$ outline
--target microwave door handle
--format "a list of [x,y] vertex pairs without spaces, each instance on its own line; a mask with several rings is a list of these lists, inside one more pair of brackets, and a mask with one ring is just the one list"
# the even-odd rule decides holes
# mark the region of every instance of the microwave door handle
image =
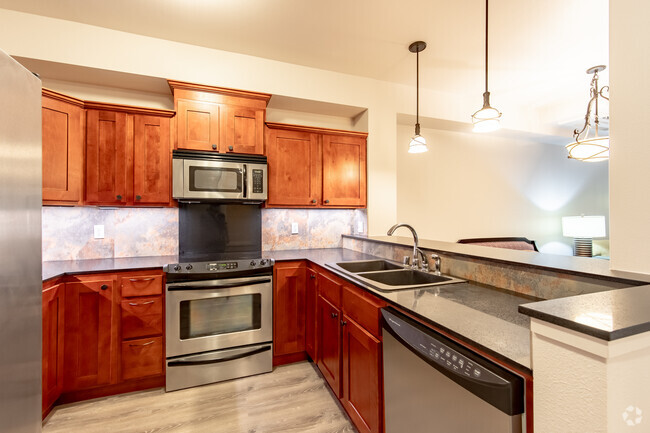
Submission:
[[247,198],[248,192],[248,181],[247,168],[247,164],[243,164],[243,198]]

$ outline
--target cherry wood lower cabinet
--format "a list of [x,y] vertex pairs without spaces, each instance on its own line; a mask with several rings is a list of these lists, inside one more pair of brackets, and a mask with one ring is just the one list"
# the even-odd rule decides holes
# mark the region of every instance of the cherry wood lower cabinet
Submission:
[[59,397],[63,390],[64,372],[63,368],[64,360],[64,301],[65,283],[60,283],[49,287],[44,286],[42,294],[42,317],[43,323],[42,346],[42,406],[43,416],[45,416],[54,403]]
[[44,284],[43,297],[43,416],[58,402],[64,403],[164,385],[164,318],[163,271],[129,271],[116,273],[67,276]]
[[277,263],[274,268],[274,300],[273,315],[274,319],[273,336],[274,365],[278,365],[304,359],[305,347],[305,297],[307,270],[304,260]]
[[307,268],[307,277],[305,299],[305,349],[309,357],[315,362],[317,358],[316,330],[318,295],[317,275],[319,274],[314,270]]

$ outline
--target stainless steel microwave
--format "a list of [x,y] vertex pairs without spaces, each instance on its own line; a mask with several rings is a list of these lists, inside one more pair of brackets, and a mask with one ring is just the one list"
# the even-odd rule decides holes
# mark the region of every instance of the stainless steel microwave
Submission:
[[265,156],[224,154],[196,151],[174,150],[172,170],[173,182],[172,194],[175,199],[183,201],[216,201],[261,202],[267,199],[267,160]]

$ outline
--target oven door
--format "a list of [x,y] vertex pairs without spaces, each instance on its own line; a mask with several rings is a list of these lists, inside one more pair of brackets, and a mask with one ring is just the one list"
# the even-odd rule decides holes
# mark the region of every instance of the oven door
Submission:
[[[210,161],[183,159],[175,159],[174,164],[174,198],[189,199],[225,199],[240,200],[246,198],[246,178],[243,164],[234,162]],[[182,172],[182,178],[179,177]]]
[[166,289],[166,354],[168,358],[177,356],[267,342],[272,341],[272,276],[263,276],[177,283],[168,283]]

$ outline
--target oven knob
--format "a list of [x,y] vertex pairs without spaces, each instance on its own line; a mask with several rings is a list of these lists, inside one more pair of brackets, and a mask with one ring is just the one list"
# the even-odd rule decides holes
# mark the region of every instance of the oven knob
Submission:
[[178,272],[179,271],[181,270],[181,266],[178,264],[176,265],[175,265],[173,269]]
[[189,264],[187,265],[186,266],[186,270],[189,271],[194,267],[190,264]]
[[255,260],[253,260],[250,262],[250,266],[253,267],[257,265],[255,264],[257,264]]
[[267,260],[266,259],[262,259],[260,262],[260,263],[261,266],[265,266],[267,264]]

